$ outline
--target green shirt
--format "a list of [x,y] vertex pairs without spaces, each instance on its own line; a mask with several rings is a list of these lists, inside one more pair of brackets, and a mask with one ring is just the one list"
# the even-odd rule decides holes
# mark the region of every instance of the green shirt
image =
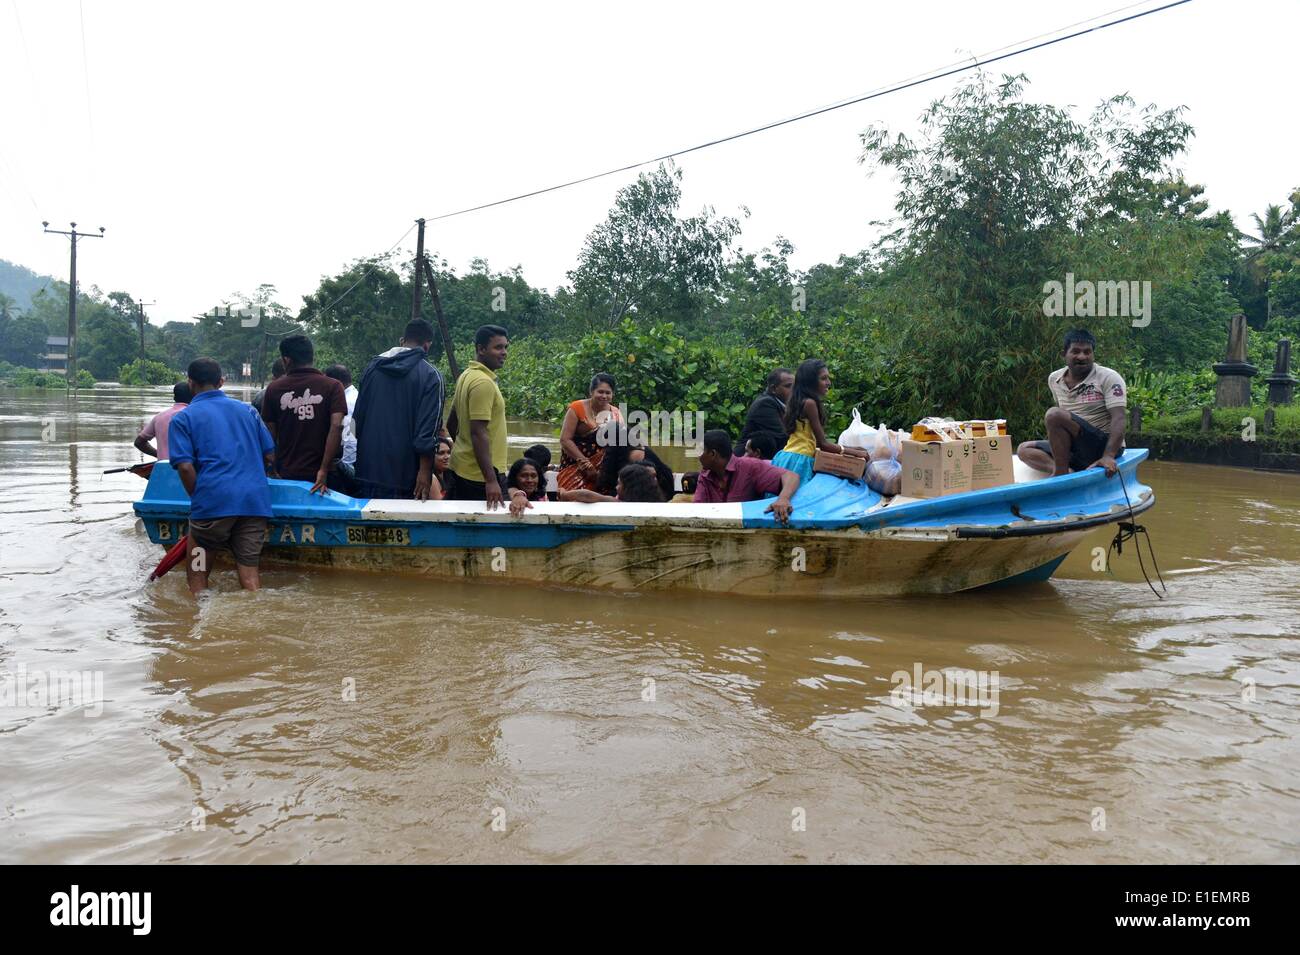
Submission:
[[481,482],[485,480],[474,452],[470,423],[475,420],[487,422],[491,462],[494,469],[504,474],[507,470],[507,431],[504,399],[497,385],[495,373],[478,361],[471,361],[456,381],[453,399],[448,404],[444,416],[444,423],[449,420],[453,409],[457,418],[458,430],[453,445],[449,467],[452,472],[467,480]]

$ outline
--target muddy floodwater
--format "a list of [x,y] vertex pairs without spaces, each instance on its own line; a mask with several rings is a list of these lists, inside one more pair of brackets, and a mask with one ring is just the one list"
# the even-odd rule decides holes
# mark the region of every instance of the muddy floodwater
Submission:
[[[74,398],[35,391],[0,392],[0,795],[0,858],[10,862],[959,862],[1300,862],[1300,477],[1157,462],[1141,468],[1158,504],[1144,516],[1169,593],[1159,601],[1144,582],[1130,544],[1108,571],[1093,568],[1114,530],[1096,530],[1046,584],[949,596],[812,603],[671,594],[623,594],[266,568],[260,594],[240,593],[229,570],[197,605],[179,572],[145,583],[162,550],[148,542],[130,509],[145,482],[101,471],[140,460],[130,444],[143,420],[170,403],[164,389],[98,388]],[[996,695],[899,694],[894,673],[996,672]],[[514,447],[555,438],[540,426],[514,422]]]

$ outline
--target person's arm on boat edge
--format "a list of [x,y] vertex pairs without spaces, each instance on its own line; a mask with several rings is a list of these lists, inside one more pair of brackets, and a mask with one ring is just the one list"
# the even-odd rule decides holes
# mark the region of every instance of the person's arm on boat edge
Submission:
[[522,490],[518,488],[512,488],[509,490],[510,498],[509,511],[514,516],[518,516],[522,514],[525,509],[530,509],[533,505],[528,499],[527,494]]
[[792,512],[791,498],[799,487],[800,479],[798,475],[791,471],[780,469],[784,471],[781,482],[781,489],[776,499],[764,511],[772,513],[775,519],[784,524],[788,522]]
[[[328,475],[334,461],[339,455],[339,451],[342,441],[342,422],[345,415],[339,412],[333,412],[330,417],[330,430],[327,437],[321,463],[316,474],[315,480],[310,493],[326,493]],[[337,391],[342,392],[341,386]]]
[[1121,406],[1110,409],[1110,424],[1108,441],[1102,457],[1093,463],[1092,467],[1100,466],[1104,468],[1108,478],[1113,477],[1118,471],[1117,458],[1124,441],[1126,422],[1126,408]]
[[413,497],[419,501],[442,499],[441,487],[432,477],[443,413],[443,391],[442,378],[436,370],[431,369],[422,388],[416,416],[416,431],[413,443],[413,449],[417,455],[419,463]]

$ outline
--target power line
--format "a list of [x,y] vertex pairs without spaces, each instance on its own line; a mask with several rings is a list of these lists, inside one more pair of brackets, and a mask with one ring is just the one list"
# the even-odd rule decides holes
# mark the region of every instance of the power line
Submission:
[[426,218],[428,222],[443,220],[557,191],[713,147],[888,95],[929,83],[1041,49],[1094,32],[1132,21],[1186,4],[1191,0],[1175,0],[1164,5],[984,59],[972,56],[972,61],[928,75],[902,82],[886,88],[709,141],[615,168],[521,194]]
[[319,310],[317,314],[324,314],[332,309],[357,287],[365,278],[367,270],[373,267],[377,260],[387,258],[410,234],[417,227],[414,222],[399,239],[395,242],[383,253],[374,259],[366,261],[361,264],[361,273],[357,280],[342,293],[329,305]]

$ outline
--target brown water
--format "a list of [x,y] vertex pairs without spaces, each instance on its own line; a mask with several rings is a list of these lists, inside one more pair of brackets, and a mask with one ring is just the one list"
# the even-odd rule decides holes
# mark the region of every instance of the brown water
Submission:
[[[143,581],[161,553],[137,527],[130,505],[145,486],[137,477],[99,472],[139,458],[129,445],[145,416],[169,404],[163,390],[99,389],[80,397],[1,391],[0,680],[58,669],[101,674],[100,707],[0,705],[0,859],[24,862],[809,861],[1298,862],[1300,854],[1300,478],[1168,463],[1143,466],[1159,502],[1144,518],[1170,589],[1162,602],[1148,590],[1127,547],[1112,576],[1092,571],[1091,548],[1110,536],[1095,532],[1047,585],[942,598],[799,604],[701,596],[625,595],[267,569],[262,593],[238,593],[229,572],[196,607],[177,572],[150,586]],[[909,709],[890,704],[891,674],[917,666],[998,671],[997,711],[941,700]]]

